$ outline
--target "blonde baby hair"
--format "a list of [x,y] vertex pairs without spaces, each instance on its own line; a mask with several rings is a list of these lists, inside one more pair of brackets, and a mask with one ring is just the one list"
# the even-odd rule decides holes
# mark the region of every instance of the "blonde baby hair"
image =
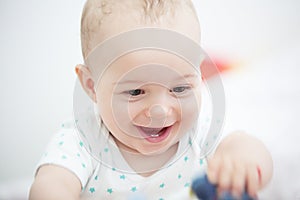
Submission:
[[85,59],[89,53],[95,46],[108,37],[109,36],[105,36],[105,26],[110,25],[109,20],[115,17],[120,17],[117,19],[121,19],[124,17],[130,17],[128,21],[137,25],[137,26],[148,25],[158,25],[165,21],[169,23],[177,23],[175,22],[171,22],[174,17],[178,9],[183,10],[187,13],[189,13],[198,20],[193,4],[190,0],[87,0],[84,7],[82,14],[81,23],[81,41],[83,58]]

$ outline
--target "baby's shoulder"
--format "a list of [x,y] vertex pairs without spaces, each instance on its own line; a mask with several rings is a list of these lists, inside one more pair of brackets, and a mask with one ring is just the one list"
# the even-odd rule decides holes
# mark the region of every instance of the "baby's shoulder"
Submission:
[[83,186],[87,183],[90,177],[98,164],[93,158],[84,144],[84,140],[81,138],[77,128],[76,127],[76,121],[72,120],[67,120],[62,123],[59,130],[54,133],[45,151],[36,168],[37,169],[44,165],[49,164],[59,166],[69,170],[77,176]]
[[52,138],[49,145],[47,146],[56,146],[60,148],[61,149],[79,149],[83,146],[82,144],[82,140],[78,131],[75,120],[71,119],[69,119],[62,122],[59,129],[53,133]]

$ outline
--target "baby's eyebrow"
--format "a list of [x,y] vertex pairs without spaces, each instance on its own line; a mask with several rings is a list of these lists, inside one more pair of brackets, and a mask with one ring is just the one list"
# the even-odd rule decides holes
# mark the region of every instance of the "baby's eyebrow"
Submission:
[[138,84],[136,83],[140,84],[144,83],[144,81],[138,80],[122,80],[124,81],[119,81],[113,82],[114,85],[121,84]]
[[186,78],[184,79],[191,78],[199,78],[199,75],[192,73],[194,74],[186,74],[182,76],[180,76],[175,80],[179,79]]
[[178,81],[182,81],[183,79],[183,81],[187,79],[199,79],[200,75],[194,74],[195,73],[191,74],[184,74],[186,75],[176,77],[173,81],[176,81],[174,82]]
[[[119,81],[113,82],[114,85],[121,84],[143,84],[147,82],[140,80],[121,80],[123,81]],[[192,73],[194,74],[184,74],[186,75],[176,77],[173,81],[176,81],[184,79],[195,78],[199,78],[199,75]]]

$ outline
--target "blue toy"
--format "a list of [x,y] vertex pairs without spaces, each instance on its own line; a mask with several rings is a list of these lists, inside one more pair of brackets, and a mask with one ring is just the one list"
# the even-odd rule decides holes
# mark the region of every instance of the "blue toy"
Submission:
[[[218,198],[216,190],[217,186],[210,183],[208,179],[207,175],[205,175],[195,179],[192,184],[192,190],[195,195],[199,198],[197,199],[206,200],[217,200]],[[235,198],[228,192],[229,193],[225,193],[222,197],[219,197],[219,200],[234,200]],[[245,191],[240,198],[242,200],[254,200],[253,198],[249,196]]]

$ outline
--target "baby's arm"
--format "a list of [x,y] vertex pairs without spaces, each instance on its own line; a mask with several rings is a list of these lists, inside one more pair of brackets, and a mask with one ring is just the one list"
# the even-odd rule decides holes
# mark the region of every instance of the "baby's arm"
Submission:
[[230,191],[235,196],[240,196],[245,188],[251,197],[256,197],[258,191],[266,185],[271,179],[273,171],[273,162],[270,154],[261,141],[247,134],[241,132],[237,132],[231,134],[222,140],[215,153],[208,161],[208,177],[210,181],[218,186],[218,190],[220,193],[224,191]]
[[65,168],[54,165],[43,165],[39,170],[36,176],[30,191],[29,198],[31,200],[41,200],[39,199],[48,200],[74,200],[79,199],[80,194],[81,190],[81,184],[77,176]]

